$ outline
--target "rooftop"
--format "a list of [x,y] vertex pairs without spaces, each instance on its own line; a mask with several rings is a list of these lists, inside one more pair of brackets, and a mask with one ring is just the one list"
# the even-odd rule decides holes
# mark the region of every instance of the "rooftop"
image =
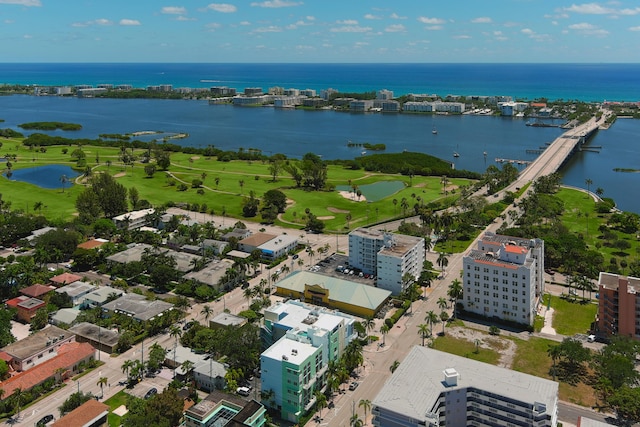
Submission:
[[141,261],[143,254],[145,250],[153,250],[153,246],[146,244],[139,244],[132,246],[125,250],[114,254],[106,258],[108,261],[115,262],[123,264],[129,263],[135,261]]
[[212,286],[216,285],[225,274],[227,270],[233,266],[233,261],[226,259],[220,260],[213,260],[202,269],[198,271],[193,271],[185,275],[184,278],[188,280],[192,279],[207,285]]
[[46,303],[43,301],[39,299],[35,298],[28,298],[28,299],[21,301],[17,304],[17,307],[23,308],[28,310],[35,309],[36,309],[45,305]]
[[19,359],[24,359],[34,354],[43,350],[52,345],[52,341],[58,342],[56,341],[65,340],[75,334],[55,326],[50,326],[32,334],[21,340],[8,345],[3,348],[3,351]]
[[288,289],[303,293],[306,285],[318,285],[329,290],[331,300],[341,302],[374,310],[378,309],[391,295],[390,291],[377,288],[373,286],[357,283],[346,280],[319,274],[308,271],[296,271],[277,283],[278,288]]
[[146,209],[135,211],[130,212],[116,216],[112,218],[115,221],[123,221],[127,220],[132,221],[146,217],[146,216],[154,213],[156,211],[152,208],[148,208],[150,209]]
[[98,248],[104,244],[108,242],[108,240],[104,239],[92,239],[85,242],[78,244],[77,247],[83,249],[89,250]]
[[112,346],[118,343],[120,335],[112,330],[100,327],[87,322],[82,322],[70,328],[69,331],[81,337],[105,344],[105,345]]
[[91,399],[59,419],[52,425],[55,427],[84,427],[88,425],[93,425],[92,423],[109,413],[109,406],[105,404],[92,399]]
[[269,241],[276,238],[277,236],[272,234],[264,233],[257,233],[252,235],[241,240],[239,244],[250,246],[257,247],[264,244]]
[[59,285],[64,285],[79,281],[83,278],[82,277],[71,273],[66,272],[59,275],[55,276],[50,279],[51,282],[56,284]]
[[28,370],[18,374],[1,383],[0,386],[5,392],[3,398],[7,398],[18,388],[24,390],[28,390],[46,380],[55,376],[58,370],[64,368],[66,369],[83,360],[95,353],[95,349],[88,343],[83,343],[71,342],[63,345],[58,352],[58,355]]
[[222,391],[214,391],[187,411],[187,415],[194,416],[202,420],[212,411],[221,404],[226,404],[232,407],[234,414],[240,411],[242,407],[247,403],[244,400],[236,396],[221,392]]
[[101,286],[96,289],[90,292],[85,295],[85,299],[94,302],[98,304],[102,304],[107,301],[109,297],[113,294],[120,296],[125,292],[123,290],[115,288],[108,286]]
[[211,323],[223,326],[241,326],[247,322],[247,318],[229,313],[223,312],[210,319],[210,323]]
[[[537,401],[546,405],[546,411],[552,411],[556,406],[558,397],[558,383],[553,381],[518,372],[420,346],[415,345],[372,402],[373,406],[379,406],[418,420],[423,420],[426,413],[432,410],[442,392],[460,389],[476,388],[518,401],[532,404]],[[452,372],[457,378],[454,385],[445,385],[445,370],[451,378]]]
[[274,252],[283,247],[285,247],[295,243],[298,241],[298,238],[292,235],[283,234],[276,237],[260,245],[259,244],[259,248],[264,251],[270,252]]
[[299,365],[320,350],[309,343],[290,339],[288,335],[285,335],[263,352],[261,356],[262,357],[275,360],[281,360],[295,365]]
[[77,281],[57,289],[56,290],[57,293],[66,293],[72,298],[76,298],[84,295],[97,289],[98,287],[88,282]]
[[405,254],[412,249],[424,239],[418,237],[395,234],[391,235],[391,245],[382,247],[379,252],[380,255],[395,256],[401,256]]
[[312,306],[296,301],[290,301],[283,303],[278,303],[266,309],[265,316],[266,312],[276,314],[278,319],[275,323],[285,326],[292,330],[298,329],[304,331],[312,327],[332,331],[344,321],[354,319],[349,316],[329,310]]
[[119,312],[130,316],[141,321],[147,321],[173,308],[173,304],[160,300],[155,300],[151,301],[146,299],[145,296],[132,293],[133,294],[125,294],[116,300],[103,305],[103,309],[110,311]]
[[52,286],[48,286],[40,284],[34,284],[34,285],[21,289],[20,292],[24,295],[35,298],[39,298],[39,297],[48,293],[56,289]]
[[599,285],[606,289],[614,290],[618,291],[621,282],[627,282],[627,293],[640,293],[640,279],[632,276],[627,276],[604,272],[600,272],[599,277]]
[[361,237],[365,237],[371,239],[378,239],[382,240],[384,236],[384,232],[380,230],[369,228],[365,228],[361,227],[354,230],[348,234]]

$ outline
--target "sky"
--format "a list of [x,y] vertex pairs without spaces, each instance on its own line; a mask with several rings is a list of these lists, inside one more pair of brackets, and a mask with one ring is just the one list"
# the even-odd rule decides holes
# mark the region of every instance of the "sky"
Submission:
[[3,62],[189,62],[220,63],[265,62],[290,63],[638,63],[640,59],[640,0],[578,3],[562,0],[353,0],[230,0],[218,3],[194,0],[172,1],[154,0],[0,0],[0,54]]

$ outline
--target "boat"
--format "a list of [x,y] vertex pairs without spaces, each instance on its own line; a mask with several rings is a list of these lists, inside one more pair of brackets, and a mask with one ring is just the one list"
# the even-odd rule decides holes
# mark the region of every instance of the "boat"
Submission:
[[454,156],[456,158],[460,157],[459,153],[454,151],[453,157]]
[[438,132],[435,126],[434,126],[432,130],[432,134],[434,134],[434,135],[438,133]]

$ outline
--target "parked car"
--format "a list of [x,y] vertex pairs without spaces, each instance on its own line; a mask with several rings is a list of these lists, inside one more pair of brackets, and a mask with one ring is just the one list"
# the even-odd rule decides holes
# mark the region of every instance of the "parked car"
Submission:
[[157,390],[154,386],[154,388],[149,389],[144,396],[144,399],[148,399],[152,397],[157,394]]
[[238,394],[242,396],[249,396],[250,392],[250,389],[247,387],[238,387],[236,391],[237,393]]
[[349,390],[353,391],[354,390],[359,386],[359,383],[355,381],[353,382],[349,385]]
[[41,418],[36,424],[37,427],[40,427],[45,426],[49,423],[54,420],[54,416],[50,414],[48,414]]

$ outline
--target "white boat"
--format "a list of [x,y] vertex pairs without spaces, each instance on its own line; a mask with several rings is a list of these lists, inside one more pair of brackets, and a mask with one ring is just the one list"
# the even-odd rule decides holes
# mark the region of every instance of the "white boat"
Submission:
[[460,157],[459,153],[454,151],[453,157],[454,156],[456,158]]
[[434,126],[432,130],[432,134],[434,134],[434,135],[438,133],[438,132],[435,126]]

